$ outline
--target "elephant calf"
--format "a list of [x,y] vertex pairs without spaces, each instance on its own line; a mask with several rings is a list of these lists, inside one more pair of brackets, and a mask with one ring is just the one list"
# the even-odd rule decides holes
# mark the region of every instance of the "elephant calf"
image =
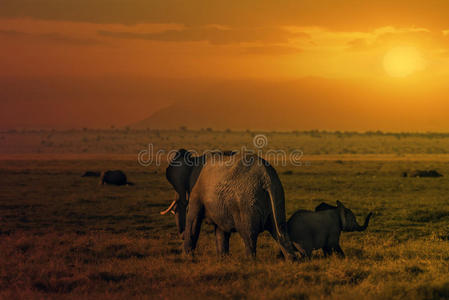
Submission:
[[337,207],[322,203],[316,207],[315,211],[299,210],[292,215],[288,221],[288,233],[292,242],[299,251],[309,259],[314,249],[322,249],[326,257],[334,252],[341,257],[344,257],[344,253],[339,244],[341,231],[347,232],[360,231],[364,231],[367,227],[372,213],[369,213],[365,220],[364,226],[360,226],[357,222],[355,216],[351,210],[347,208],[339,201],[337,201]]

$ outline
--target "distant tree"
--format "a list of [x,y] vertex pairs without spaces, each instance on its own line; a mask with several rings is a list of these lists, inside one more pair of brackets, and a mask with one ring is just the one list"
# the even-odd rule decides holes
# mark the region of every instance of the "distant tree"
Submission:
[[320,138],[321,136],[320,132],[318,131],[320,130],[311,130],[310,129],[309,134],[311,137]]
[[205,129],[207,130],[205,131],[209,132],[213,132],[213,129],[209,127]]
[[232,132],[230,128],[228,128],[224,131],[227,133],[231,133]]
[[384,133],[380,130],[378,130],[374,133],[376,133],[376,135],[384,135]]
[[187,131],[188,130],[187,126],[183,125],[182,126],[181,125],[179,129],[182,131]]

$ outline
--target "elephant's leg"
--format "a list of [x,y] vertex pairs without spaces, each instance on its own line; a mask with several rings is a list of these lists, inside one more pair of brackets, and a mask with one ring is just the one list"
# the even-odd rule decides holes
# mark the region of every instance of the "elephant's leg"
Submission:
[[219,256],[223,256],[228,254],[229,252],[229,241],[231,233],[229,232],[225,232],[220,229],[216,226],[215,227],[216,242],[217,254]]
[[341,245],[338,245],[333,248],[333,249],[337,255],[341,258],[345,258],[345,255],[343,251],[340,246]]
[[199,201],[192,200],[190,204],[189,203],[189,208],[186,220],[186,225],[184,235],[184,249],[186,254],[191,254],[196,247],[200,232],[201,226],[204,216],[204,208]]
[[243,231],[244,232],[240,231],[239,232],[244,242],[246,250],[246,255],[249,257],[255,258],[256,256],[257,240],[258,236],[257,234],[253,232]]
[[310,260],[311,258],[313,249],[306,247],[308,246],[298,244],[298,243],[293,242],[294,248],[297,249],[300,254],[301,258],[302,259],[306,260]]
[[[263,231],[263,227],[261,225],[260,215],[253,211],[252,207],[245,207],[241,209],[239,216],[234,216],[235,227],[242,238],[246,249],[246,255],[249,257],[256,258],[256,251],[258,234]],[[245,202],[247,200],[241,200],[241,202]]]
[[331,255],[332,253],[332,248],[327,246],[325,246],[321,249],[323,250],[324,257],[327,257]]

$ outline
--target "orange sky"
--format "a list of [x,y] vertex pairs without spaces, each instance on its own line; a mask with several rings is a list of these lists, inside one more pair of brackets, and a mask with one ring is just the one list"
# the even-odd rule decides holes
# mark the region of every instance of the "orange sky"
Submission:
[[[449,1],[357,1],[353,0],[277,1],[266,0],[216,1],[76,0],[2,0],[0,7],[0,43],[2,47],[0,61],[0,128],[23,127],[108,127],[113,124],[119,126],[134,123],[175,102],[194,102],[205,97],[200,93],[212,81],[223,81],[218,85],[213,85],[218,95],[226,89],[226,80],[290,81],[308,77],[345,81],[338,89],[346,89],[344,95],[351,94],[352,107],[360,107],[361,98],[356,95],[361,90],[383,90],[376,109],[381,120],[383,111],[415,107],[395,124],[393,120],[382,125],[384,130],[426,130],[449,131],[449,122],[442,111],[447,108],[447,83],[449,76]],[[325,124],[318,113],[315,128],[328,129],[378,129],[379,123],[360,123],[356,109],[346,113],[342,112],[337,117],[342,119],[341,126],[336,122]],[[298,109],[302,105],[314,106],[314,102],[299,96]],[[336,88],[323,79],[321,89]],[[402,49],[411,49],[416,57],[408,57]],[[239,85],[233,85],[231,96],[239,93]],[[407,74],[396,78],[394,70]],[[386,64],[385,58],[397,52]],[[250,97],[259,97],[255,91]]]

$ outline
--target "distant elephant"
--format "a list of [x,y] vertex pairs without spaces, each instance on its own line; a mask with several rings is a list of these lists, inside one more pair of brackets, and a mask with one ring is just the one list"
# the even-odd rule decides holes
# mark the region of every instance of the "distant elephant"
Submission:
[[99,177],[101,176],[101,172],[91,171],[87,171],[80,177]]
[[[415,171],[411,171],[408,175],[410,177],[440,177],[444,176],[435,170],[413,170]],[[402,177],[406,177],[408,176],[404,176]]]
[[124,172],[120,170],[108,170],[103,172],[102,171],[100,178],[100,185],[108,184],[113,185],[119,185],[117,186],[124,185],[135,185],[131,182],[127,181],[127,178]]
[[201,156],[192,156],[190,152],[180,149],[166,170],[166,177],[173,186],[178,195],[168,209],[160,213],[165,214],[174,210],[178,231],[184,240],[184,249],[187,254],[193,253],[197,243],[203,219],[214,225],[215,229],[217,251],[217,255],[226,255],[229,251],[229,239],[232,232],[238,232],[244,241],[247,255],[255,257],[258,234],[267,229],[279,245],[285,257],[292,261],[295,257],[294,249],[286,232],[285,204],[283,187],[275,170],[268,162],[254,154],[212,153]]
[[313,250],[321,248],[326,257],[334,252],[341,257],[344,257],[344,253],[339,244],[341,231],[345,232],[364,231],[368,226],[372,213],[369,213],[362,227],[358,224],[352,211],[344,206],[339,200],[336,207],[323,202],[315,208],[315,211],[299,210],[291,216],[287,223],[288,232],[291,240],[297,249],[304,254],[306,258],[310,258]]

